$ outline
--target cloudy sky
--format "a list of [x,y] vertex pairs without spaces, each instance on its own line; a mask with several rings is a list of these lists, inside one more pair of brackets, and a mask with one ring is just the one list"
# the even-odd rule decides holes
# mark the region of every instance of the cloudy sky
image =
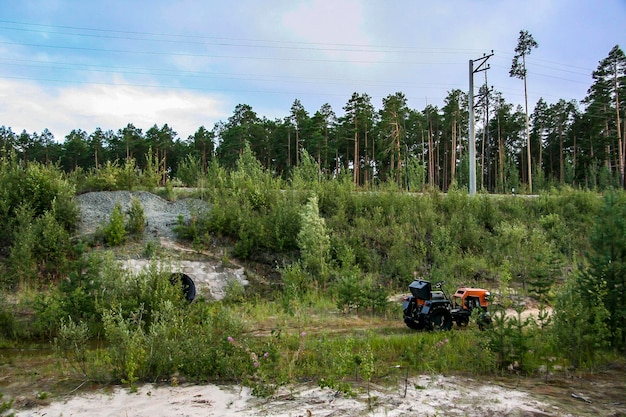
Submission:
[[[287,116],[295,99],[299,99],[311,116],[323,103],[330,103],[339,116],[353,92],[369,94],[377,110],[383,98],[398,91],[405,93],[410,107],[421,111],[428,103],[440,106],[451,89],[469,90],[469,59],[476,59],[493,50],[494,56],[489,59],[488,82],[511,103],[523,104],[523,81],[508,76],[520,29],[529,30],[539,45],[527,59],[529,100],[531,106],[542,96],[549,104],[561,99],[581,101],[592,82],[591,73],[616,44],[626,50],[626,0],[453,0],[437,1],[407,0],[210,0],[1,0],[0,5],[0,124],[18,133],[25,129],[30,134],[48,128],[59,142],[74,128],[92,133],[97,127],[116,131],[130,123],[144,130],[167,123],[184,140],[203,125],[209,129],[218,121],[226,121],[237,104],[249,104],[258,115],[273,119]],[[484,72],[476,75],[475,84],[484,82]]]

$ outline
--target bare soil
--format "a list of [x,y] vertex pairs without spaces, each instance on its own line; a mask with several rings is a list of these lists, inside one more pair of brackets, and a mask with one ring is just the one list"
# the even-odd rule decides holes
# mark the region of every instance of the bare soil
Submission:
[[544,379],[510,377],[495,377],[485,380],[467,376],[422,375],[391,386],[361,385],[355,397],[348,397],[329,389],[323,389],[307,383],[285,387],[271,398],[258,398],[253,396],[248,388],[235,385],[161,385],[147,384],[138,388],[136,392],[124,387],[82,388],[79,393],[71,393],[59,396],[52,401],[39,393],[35,396],[17,396],[15,417],[91,416],[95,417],[120,416],[168,417],[173,416],[221,416],[225,417],[262,416],[288,417],[305,416],[514,416],[604,416],[609,417],[626,416],[624,368],[617,368],[591,374],[574,374]]

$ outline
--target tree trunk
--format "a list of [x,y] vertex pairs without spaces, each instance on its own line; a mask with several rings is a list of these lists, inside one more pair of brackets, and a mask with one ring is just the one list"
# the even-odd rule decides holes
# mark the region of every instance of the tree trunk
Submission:
[[354,182],[355,186],[359,185],[360,172],[359,167],[360,169],[359,157],[360,159],[359,150],[358,125],[356,116],[355,114],[354,123],[355,130],[354,139]]
[[456,134],[456,117],[453,118],[452,129],[452,136],[451,153],[450,164],[451,180],[455,180],[456,170],[456,149],[457,145],[456,143],[457,139]]
[[622,188],[626,188],[625,177],[624,179],[625,163],[625,155],[626,151],[623,147],[626,143],[623,143],[622,137],[620,117],[619,87],[617,74],[618,74],[617,64],[616,62],[614,70],[615,96],[616,114],[616,119],[618,142],[619,171],[620,181]]
[[434,155],[433,146],[432,131],[432,127],[429,122],[429,132],[428,143],[429,149],[428,147],[429,167],[429,184],[432,188],[434,185]]
[[527,148],[527,159],[528,179],[528,183],[529,191],[532,195],[533,190],[532,179],[532,168],[531,155],[530,136],[529,127],[528,104],[527,83],[525,59],[525,55],[522,55],[523,62],[524,68],[524,83],[525,105],[525,118],[526,126]]
[[500,183],[502,188],[502,192],[505,193],[504,184],[504,147],[501,129],[500,120],[500,115],[498,115],[497,123],[498,139],[499,166],[498,168],[499,172]]
[[563,122],[561,121],[559,125],[559,129],[558,133],[559,137],[559,158],[560,178],[560,183],[563,184],[564,182],[564,166],[563,145]]

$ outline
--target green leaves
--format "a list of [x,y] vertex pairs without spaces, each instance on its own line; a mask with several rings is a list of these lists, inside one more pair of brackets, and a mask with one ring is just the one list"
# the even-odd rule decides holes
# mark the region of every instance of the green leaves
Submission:
[[526,72],[525,57],[531,53],[532,49],[537,48],[538,44],[527,30],[521,30],[519,36],[517,45],[515,49],[515,54],[510,71],[510,76],[522,79],[526,78]]
[[118,202],[114,207],[109,220],[108,224],[106,224],[102,231],[105,243],[110,246],[118,246],[125,242],[127,237],[127,233],[125,227],[125,219],[121,204]]
[[330,247],[330,238],[327,231],[325,221],[319,214],[318,202],[317,195],[310,198],[305,206],[301,215],[301,228],[298,234],[297,240],[301,253],[301,257],[308,270],[315,276],[320,278],[322,282],[327,278]]

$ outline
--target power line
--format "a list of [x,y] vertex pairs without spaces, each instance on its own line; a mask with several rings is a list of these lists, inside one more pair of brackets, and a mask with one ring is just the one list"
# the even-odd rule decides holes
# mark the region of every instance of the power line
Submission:
[[90,64],[77,64],[54,61],[43,62],[39,61],[4,58],[0,57],[0,62],[5,61],[4,65],[46,69],[47,70],[60,70],[117,74],[129,74],[159,76],[181,75],[193,78],[222,79],[228,79],[252,81],[277,81],[298,82],[308,84],[353,82],[373,86],[397,86],[420,87],[424,88],[433,87],[454,88],[449,84],[437,83],[419,84],[403,82],[379,82],[374,80],[347,78],[333,78],[294,76],[282,76],[225,72],[194,71],[148,67],[118,67]]
[[[415,53],[417,52],[431,54],[465,54],[477,50],[473,49],[449,48],[419,48],[411,46],[370,45],[362,44],[334,43],[308,42],[285,40],[277,40],[225,37],[148,32],[101,29],[71,26],[51,25],[20,22],[0,19],[0,23],[4,23],[69,30],[89,31],[99,33],[95,34],[68,32],[53,32],[51,33],[72,36],[110,39],[133,40],[140,40],[157,42],[188,43],[186,44],[206,45],[206,40],[222,42],[215,45],[228,46],[243,46],[265,48],[317,50],[324,51],[373,52]],[[224,41],[231,42],[251,42],[273,44],[296,45],[301,46],[286,46],[252,45],[224,43]],[[9,30],[50,34],[51,31],[20,28],[5,27],[0,27]],[[139,36],[144,36],[143,38],[108,35],[106,34],[117,34]],[[145,36],[154,36],[174,39],[159,39],[145,38]],[[326,46],[323,48],[313,48],[313,46]],[[367,48],[365,49],[349,49],[351,48]],[[204,42],[194,41],[199,39]]]
[[364,60],[299,58],[267,56],[247,56],[217,55],[205,53],[175,52],[148,51],[142,50],[114,49],[58,45],[35,44],[5,41],[0,41],[0,44],[25,46],[28,47],[92,52],[120,53],[122,54],[143,55],[181,57],[204,58],[233,59],[268,60],[279,61],[325,62],[344,63],[348,62],[354,64],[386,64],[419,65],[458,65],[461,63],[455,62],[421,62],[399,61]]

